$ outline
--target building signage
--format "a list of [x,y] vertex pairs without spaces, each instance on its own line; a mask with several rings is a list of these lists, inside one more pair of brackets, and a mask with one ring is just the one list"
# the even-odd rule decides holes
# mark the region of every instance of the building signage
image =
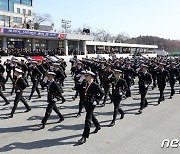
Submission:
[[59,35],[61,34],[57,33],[44,32],[38,31],[33,31],[29,30],[17,29],[4,28],[0,28],[0,33],[9,34],[23,35],[30,36],[45,37],[59,38]]
[[67,38],[67,34],[63,33],[60,33],[59,36],[60,39],[66,39]]

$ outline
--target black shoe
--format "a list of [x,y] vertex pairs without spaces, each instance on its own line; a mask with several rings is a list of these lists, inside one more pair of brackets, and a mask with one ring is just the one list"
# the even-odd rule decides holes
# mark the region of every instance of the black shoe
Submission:
[[40,98],[42,97],[39,95],[38,95],[37,99]]
[[38,128],[40,129],[44,129],[45,128],[45,124],[40,124],[36,126],[40,127]]
[[60,122],[64,121],[64,118],[60,118],[58,122],[58,123],[62,123]]
[[4,106],[9,105],[11,103],[8,102],[3,105]]
[[126,113],[122,112],[121,115],[120,119],[123,119],[125,114]]
[[73,97],[71,98],[74,100],[77,98]]
[[29,98],[26,99],[30,101],[31,99],[31,98],[30,96]]
[[62,104],[66,102],[66,100],[64,98],[61,103]]
[[26,110],[25,109],[24,113],[30,112],[31,110],[31,108],[30,108]]
[[105,105],[105,103],[103,103],[102,102],[101,107],[104,107]]
[[172,99],[172,97],[171,95],[169,99]]
[[138,112],[140,115],[142,112],[141,108]]
[[98,127],[96,127],[94,131],[92,133],[94,134],[98,132],[101,128],[99,125]]
[[115,124],[115,122],[111,122],[109,125],[109,127],[113,127]]
[[160,104],[161,100],[158,100],[158,104]]
[[6,114],[7,118],[13,118],[13,114],[7,114],[7,116]]
[[76,118],[80,117],[81,115],[81,113],[78,113],[76,116]]
[[83,137],[79,140],[78,141],[79,144],[83,144],[86,143],[86,138]]
[[127,98],[124,94],[123,97],[124,99],[128,99]]

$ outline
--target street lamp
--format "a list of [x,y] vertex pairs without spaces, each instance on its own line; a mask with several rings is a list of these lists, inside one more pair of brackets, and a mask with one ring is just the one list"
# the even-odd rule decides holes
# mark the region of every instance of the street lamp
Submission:
[[67,33],[67,31],[70,27],[71,29],[71,21],[62,19],[61,21],[62,25],[62,28],[64,28],[64,32]]

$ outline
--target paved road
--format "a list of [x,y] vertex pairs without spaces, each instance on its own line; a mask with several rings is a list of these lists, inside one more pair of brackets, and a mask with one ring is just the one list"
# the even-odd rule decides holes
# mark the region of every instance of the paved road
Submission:
[[[83,130],[85,113],[83,113],[81,117],[75,118],[77,112],[79,99],[72,101],[71,97],[75,94],[72,90],[73,84],[69,71],[67,71],[68,77],[65,82],[64,94],[67,101],[63,104],[58,103],[59,108],[66,120],[60,124],[56,123],[58,120],[58,116],[53,112],[48,122],[49,123],[44,130],[37,130],[37,124],[39,124],[45,112],[46,104],[46,92],[42,92],[42,99],[33,99],[28,103],[32,106],[32,111],[28,113],[22,113],[25,109],[21,103],[19,105],[13,119],[4,119],[5,114],[9,113],[13,103],[13,97],[9,96],[10,89],[12,85],[8,82],[6,94],[11,102],[9,107],[0,106],[0,153],[11,153],[24,154],[28,153],[61,154],[113,154],[164,154],[168,153],[176,154],[180,153],[180,147],[176,148],[161,148],[161,143],[163,139],[180,139],[180,95],[176,94],[172,100],[167,99],[169,96],[169,85],[166,89],[166,101],[156,107],[158,96],[158,90],[150,91],[148,94],[149,107],[145,109],[142,115],[135,115],[139,108],[140,97],[138,93],[137,86],[132,87],[132,98],[122,101],[122,107],[126,113],[124,120],[117,120],[116,125],[112,128],[107,127],[112,118],[113,104],[108,104],[103,108],[97,107],[95,111],[96,115],[102,126],[102,128],[96,135],[92,134],[85,144],[80,146],[76,144],[78,139],[80,139]],[[25,96],[29,96],[30,89],[26,88]],[[178,92],[180,87],[176,86],[176,92]],[[4,104],[1,100],[0,104]],[[94,127],[90,129],[93,131]]]

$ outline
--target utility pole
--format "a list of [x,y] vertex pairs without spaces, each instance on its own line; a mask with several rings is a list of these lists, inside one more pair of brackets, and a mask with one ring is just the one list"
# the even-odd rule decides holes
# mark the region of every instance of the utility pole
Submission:
[[67,33],[67,31],[70,27],[71,29],[71,21],[62,19],[61,21],[62,25],[62,28],[64,28],[64,32]]

